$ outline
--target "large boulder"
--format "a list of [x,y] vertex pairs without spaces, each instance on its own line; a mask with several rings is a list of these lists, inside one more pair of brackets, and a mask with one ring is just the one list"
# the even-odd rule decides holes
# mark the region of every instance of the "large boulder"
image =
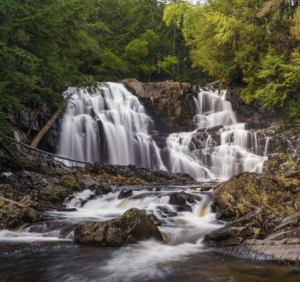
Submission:
[[75,239],[78,243],[87,244],[97,244],[103,246],[109,246],[118,247],[122,246],[127,242],[135,242],[147,240],[151,239],[151,238],[159,241],[163,241],[162,235],[155,224],[149,216],[143,214],[140,210],[133,208],[124,213],[120,219],[115,219],[99,223],[94,222],[92,223],[88,223],[82,226],[78,227],[75,231]]

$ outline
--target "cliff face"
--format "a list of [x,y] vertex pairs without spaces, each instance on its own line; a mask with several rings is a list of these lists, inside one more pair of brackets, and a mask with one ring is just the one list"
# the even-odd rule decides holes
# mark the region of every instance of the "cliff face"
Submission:
[[[187,83],[182,83],[170,81],[142,83],[134,79],[126,79],[120,82],[125,84],[130,91],[141,99],[149,114],[155,119],[164,123],[164,129],[167,133],[189,131],[195,129],[193,121],[193,118],[196,113],[196,109],[193,101],[193,97],[197,98],[198,93],[200,88],[209,91],[216,91],[225,90],[220,86],[218,81],[204,86],[194,85]],[[259,105],[253,103],[249,105],[242,100],[238,91],[234,88],[228,88],[226,94],[225,99],[231,103],[234,111],[235,111],[240,122],[248,123],[249,129],[261,129],[269,127],[273,121],[278,118],[278,114],[268,112],[265,110],[260,109]]]

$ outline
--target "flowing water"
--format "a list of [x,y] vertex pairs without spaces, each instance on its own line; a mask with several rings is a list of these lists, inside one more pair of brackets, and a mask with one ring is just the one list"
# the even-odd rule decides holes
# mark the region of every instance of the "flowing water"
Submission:
[[189,174],[199,181],[215,180],[220,181],[226,180],[232,176],[241,173],[245,171],[262,172],[263,164],[266,159],[265,153],[267,150],[268,138],[259,139],[256,133],[246,130],[246,124],[238,123],[236,116],[232,109],[231,103],[225,100],[226,95],[226,91],[217,92],[201,91],[198,95],[198,99],[194,98],[194,101],[197,113],[193,119],[198,128],[196,131],[185,133],[175,133],[170,135],[167,140],[169,152],[169,161],[167,166],[171,172],[185,172]]
[[[223,226],[222,222],[217,221],[210,209],[211,201],[211,193],[202,191],[202,187],[161,187],[157,188],[143,187],[130,187],[134,192],[130,198],[118,200],[119,188],[113,193],[101,197],[94,197],[94,193],[88,190],[80,193],[76,193],[65,202],[68,207],[77,208],[76,212],[49,212],[50,221],[29,226],[25,226],[16,232],[0,231],[0,273],[1,281],[84,281],[88,282],[105,281],[126,281],[130,282],[151,281],[200,281],[204,282],[213,281],[227,282],[232,281],[244,282],[253,281],[299,281],[300,270],[289,267],[281,267],[268,261],[269,257],[260,257],[261,261],[235,258],[220,254],[214,250],[205,247],[202,243],[204,235],[211,231]],[[165,238],[163,243],[151,240],[119,248],[109,248],[93,246],[81,246],[74,243],[74,225],[92,221],[101,221],[119,217],[127,210],[133,207],[138,208],[148,214],[155,214],[161,222],[160,230]],[[177,212],[174,206],[169,204],[170,194],[184,190],[195,197],[196,203],[192,205],[192,212]]]
[[142,167],[165,170],[165,166],[162,163],[158,147],[149,135],[154,126],[152,119],[146,114],[144,108],[139,101],[137,97],[133,96],[122,84],[112,83],[108,83],[101,86],[91,95],[86,89],[79,89],[69,88],[65,95],[76,92],[72,97],[69,103],[65,114],[61,132],[60,142],[58,154],[74,159],[93,163],[102,161],[111,164],[118,165],[135,165]]
[[[136,96],[130,93],[122,84],[114,83],[106,83],[91,94],[86,90],[82,89],[74,95],[66,111],[63,122],[58,154],[77,160],[87,161],[92,163],[101,161],[111,164],[129,165],[130,164],[142,167],[188,173],[198,181],[223,181],[234,175],[246,171],[262,172],[263,163],[266,159],[268,137],[258,138],[256,133],[246,130],[246,124],[238,123],[237,119],[230,103],[225,100],[226,91],[212,92],[200,90],[197,98],[193,97],[196,111],[194,119],[196,130],[192,132],[175,133],[166,138],[166,148],[159,148],[150,136],[155,128],[153,120],[146,113],[144,108]],[[66,95],[77,89],[69,89]]]
[[[0,281],[76,281],[92,282],[101,281],[126,281],[130,282],[151,281],[214,281],[221,282],[276,281],[299,282],[300,271],[294,268],[278,266],[272,262],[270,257],[249,255],[242,259],[226,256],[204,246],[203,241],[204,235],[225,225],[211,211],[211,192],[207,192],[207,183],[200,186],[184,187],[116,187],[112,193],[99,197],[89,190],[78,193],[66,200],[65,204],[73,212],[48,212],[49,221],[29,226],[24,226],[15,232],[4,230],[0,231]],[[269,138],[246,130],[246,124],[238,123],[230,103],[226,101],[226,91],[218,92],[199,91],[198,97],[194,97],[195,115],[194,119],[195,131],[170,134],[166,139],[166,148],[159,148],[152,138],[155,127],[153,120],[146,113],[140,101],[121,84],[113,83],[102,84],[93,94],[84,89],[69,88],[65,95],[75,93],[68,105],[63,121],[58,154],[77,160],[125,165],[131,164],[142,167],[188,173],[196,179],[203,182],[214,181],[219,182],[243,171],[261,171],[268,152]],[[78,224],[94,221],[98,222],[120,217],[130,208],[137,208],[148,214],[155,214],[161,222],[159,228],[165,238],[163,243],[151,240],[119,248],[109,248],[93,246],[80,246],[74,242],[74,230]],[[182,191],[191,194],[197,201],[191,207],[192,211],[178,212],[169,202],[171,194]],[[118,199],[119,191],[125,188],[133,189],[133,195],[126,199]],[[248,260],[255,257],[260,261]],[[68,161],[66,165],[74,165]]]

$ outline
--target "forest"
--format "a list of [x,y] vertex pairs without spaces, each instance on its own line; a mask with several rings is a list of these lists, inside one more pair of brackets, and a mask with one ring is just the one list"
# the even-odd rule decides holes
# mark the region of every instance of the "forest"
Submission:
[[300,99],[299,92],[300,66],[300,14],[299,1],[283,0],[208,0],[202,4],[185,1],[133,0],[27,0],[5,0],[0,3],[0,102],[1,107],[0,116],[1,130],[5,130],[7,108],[14,111],[27,108],[50,112],[53,108],[62,107],[61,94],[68,86],[91,86],[100,81],[119,81],[125,78],[132,77],[144,82],[170,80],[203,84],[217,79],[225,85],[232,85],[238,88],[244,101],[248,103],[257,102],[260,106],[269,110],[280,110],[286,113],[285,121],[288,126],[292,124],[300,128]]
[[213,282],[283,282],[300,282],[300,268],[300,0],[0,0],[0,277],[0,281],[87,282]]

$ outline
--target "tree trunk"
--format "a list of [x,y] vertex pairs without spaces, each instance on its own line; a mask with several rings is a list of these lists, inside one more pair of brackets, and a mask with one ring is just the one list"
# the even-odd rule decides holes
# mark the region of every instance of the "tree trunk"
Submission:
[[[64,109],[65,108],[59,108],[52,117],[40,131],[31,143],[31,145],[30,146],[34,148],[38,148],[37,147],[40,141],[51,127],[57,119]],[[71,94],[64,100],[66,106],[69,100],[75,93],[75,92]]]

